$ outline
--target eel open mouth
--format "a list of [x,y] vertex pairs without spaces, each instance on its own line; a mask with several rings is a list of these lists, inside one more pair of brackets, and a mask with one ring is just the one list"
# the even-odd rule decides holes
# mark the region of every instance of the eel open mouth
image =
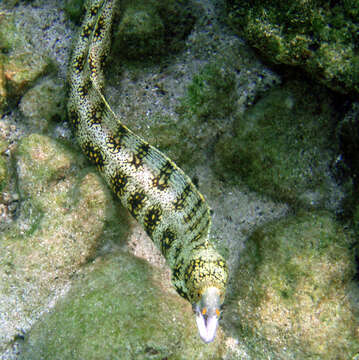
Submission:
[[196,321],[200,337],[205,343],[209,343],[213,341],[216,335],[216,332],[219,318],[218,318],[217,314],[213,314],[209,315],[204,311],[196,311]]

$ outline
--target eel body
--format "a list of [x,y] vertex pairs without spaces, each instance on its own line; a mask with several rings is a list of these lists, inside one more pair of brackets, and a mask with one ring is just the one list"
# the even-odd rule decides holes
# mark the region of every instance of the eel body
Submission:
[[136,220],[140,223],[164,256],[172,271],[172,281],[178,293],[193,304],[200,336],[207,343],[214,339],[220,313],[220,307],[224,299],[228,274],[226,264],[209,240],[209,232],[211,224],[210,210],[205,200],[185,173],[165,155],[129,130],[113,112],[102,94],[104,85],[103,67],[111,44],[111,31],[117,0],[89,0],[86,5],[87,11],[74,46],[69,69],[69,79],[70,87],[68,109],[69,121],[79,144],[85,154],[97,167],[110,187]]

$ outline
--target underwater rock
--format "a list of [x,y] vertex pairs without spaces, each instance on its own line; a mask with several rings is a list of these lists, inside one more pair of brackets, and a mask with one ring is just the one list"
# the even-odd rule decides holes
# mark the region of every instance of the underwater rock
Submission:
[[0,138],[0,191],[4,191],[3,190],[7,184],[9,179],[8,178],[8,170],[7,163],[2,153],[2,149],[5,149],[6,145],[5,141],[2,141]]
[[5,107],[6,107],[7,103],[6,96],[5,77],[3,62],[3,58],[4,57],[0,56],[0,117],[2,116],[2,112]]
[[109,359],[113,358],[124,359],[186,359],[203,358],[220,359],[223,333],[220,331],[217,339],[214,343],[207,345],[200,340],[193,317],[190,304],[176,295],[174,291],[163,289],[159,281],[161,275],[159,270],[148,265],[145,261],[123,252],[118,252],[98,259],[85,270],[74,283],[66,297],[60,300],[50,314],[45,315],[32,329],[24,344],[23,350],[20,358],[28,360],[41,358],[62,359]]
[[186,96],[182,99],[182,103],[177,110],[181,115],[185,112],[187,117],[195,117],[203,121],[210,119],[228,118],[235,109],[236,99],[237,94],[235,90],[236,83],[232,68],[231,70],[224,66],[223,61],[212,62],[206,65],[201,69],[199,73],[194,75],[192,81],[188,86]]
[[28,41],[23,33],[15,26],[14,16],[10,15],[7,13],[0,13],[0,21],[1,23],[0,32],[0,110],[7,103],[15,103],[26,90],[31,87],[38,78],[46,73],[50,68],[50,61],[45,55],[31,50],[28,46]]
[[27,91],[22,97],[19,105],[20,109],[33,130],[37,132],[42,132],[46,131],[53,120],[57,121],[57,122],[65,120],[66,108],[66,96],[65,87],[63,83],[57,80],[49,78],[42,81]]
[[65,288],[71,276],[85,263],[94,256],[97,249],[104,239],[104,233],[109,240],[116,234],[120,240],[123,233],[123,223],[119,217],[108,189],[96,173],[83,169],[85,159],[58,142],[42,135],[33,134],[21,140],[16,155],[18,189],[20,194],[16,220],[0,235],[0,350],[2,351],[13,343],[25,331],[32,325],[42,312],[46,310]]
[[[333,216],[326,212],[309,212],[300,214],[266,225],[254,232],[249,239],[245,250],[241,256],[241,263],[233,281],[233,296],[229,301],[229,308],[225,315],[232,324],[232,331],[245,342],[257,338],[257,344],[266,342],[266,347],[279,358],[294,358],[307,359],[315,357],[322,359],[352,359],[359,349],[359,323],[358,319],[359,309],[358,303],[359,289],[354,281],[355,263],[352,247],[355,239],[350,232],[334,220]],[[268,358],[263,354],[255,359]]]
[[68,17],[77,24],[79,24],[84,13],[84,6],[85,0],[65,0],[63,3],[63,8]]
[[275,64],[282,64],[301,67],[315,79],[336,91],[346,94],[351,93],[357,96],[359,92],[359,56],[357,52],[359,23],[359,4],[356,0],[328,2],[317,0],[295,2],[279,1],[261,1],[227,0],[228,21],[236,31],[246,38],[249,43],[258,50],[268,59]]
[[267,92],[265,96],[243,114],[238,116],[234,126],[235,136],[227,135],[221,137],[216,146],[216,171],[230,181],[243,181],[253,190],[270,196],[274,199],[288,202],[295,206],[304,206],[312,208],[325,207],[331,209],[337,206],[342,195],[331,176],[330,167],[338,148],[333,139],[335,120],[337,116],[335,108],[323,91],[314,98],[311,95],[313,88],[301,82],[292,81],[280,87],[275,88]]
[[157,57],[168,52],[176,52],[183,47],[183,41],[193,27],[194,21],[193,11],[189,7],[189,1],[185,0],[180,3],[174,0],[159,1],[150,0],[145,2],[137,0],[133,1],[125,1],[120,4],[120,13],[121,19],[114,34],[114,41],[113,46],[115,53],[125,58],[135,60]]

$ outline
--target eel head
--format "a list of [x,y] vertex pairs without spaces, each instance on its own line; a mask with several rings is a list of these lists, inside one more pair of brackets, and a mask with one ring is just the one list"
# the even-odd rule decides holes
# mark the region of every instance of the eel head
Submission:
[[196,321],[200,337],[205,343],[209,343],[213,341],[215,337],[219,319],[220,317],[220,307],[221,303],[220,296],[220,292],[218,288],[214,287],[208,287],[203,293],[199,301],[193,305],[194,313],[195,311]]

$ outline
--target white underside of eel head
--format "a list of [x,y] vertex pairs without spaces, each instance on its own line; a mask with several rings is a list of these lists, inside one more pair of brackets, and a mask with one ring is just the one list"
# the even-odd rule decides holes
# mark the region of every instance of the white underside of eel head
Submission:
[[214,287],[210,287],[205,290],[199,302],[194,304],[194,308],[198,330],[201,338],[205,343],[211,343],[215,338],[217,329],[220,315],[220,299],[219,290]]

